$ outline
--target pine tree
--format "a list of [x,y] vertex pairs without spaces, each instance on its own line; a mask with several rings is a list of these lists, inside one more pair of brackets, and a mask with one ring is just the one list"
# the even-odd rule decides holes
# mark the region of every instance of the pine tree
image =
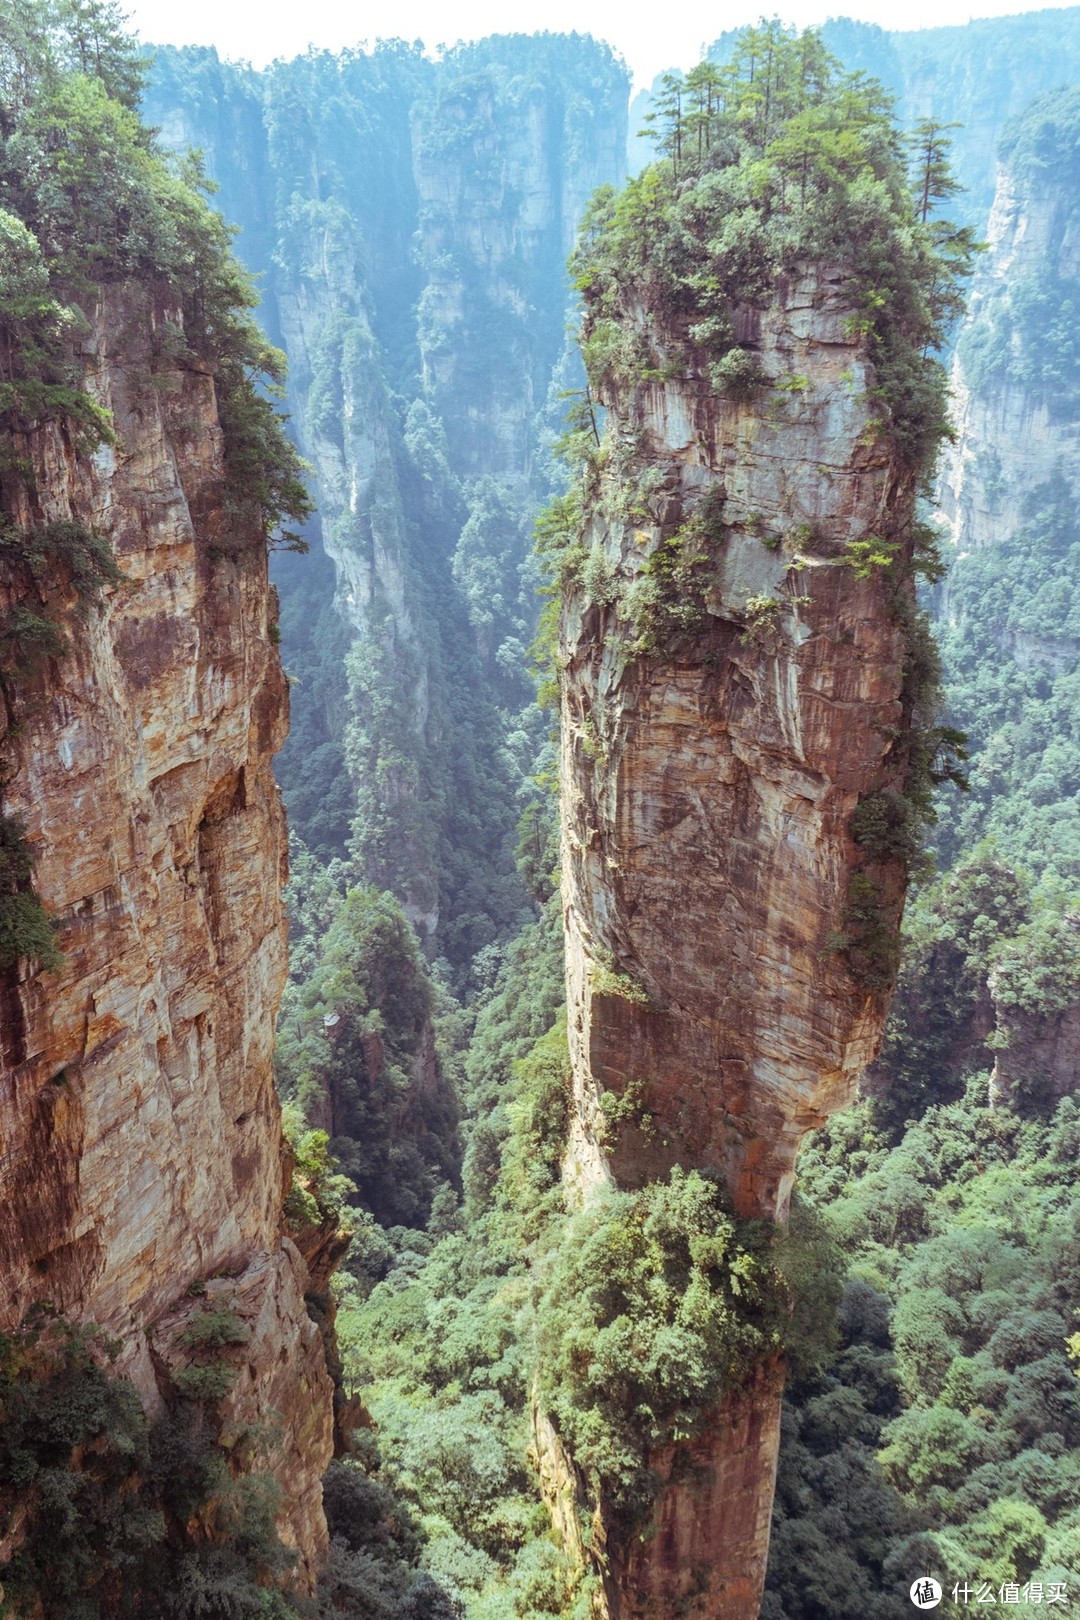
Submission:
[[954,123],[944,124],[931,119],[922,119],[916,125],[908,141],[912,157],[912,190],[920,222],[925,224],[935,202],[944,200],[956,194],[961,188],[952,173],[948,158],[950,147],[949,132],[960,126]]

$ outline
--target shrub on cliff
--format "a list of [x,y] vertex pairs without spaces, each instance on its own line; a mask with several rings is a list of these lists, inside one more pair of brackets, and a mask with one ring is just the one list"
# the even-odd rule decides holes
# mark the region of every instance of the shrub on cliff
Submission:
[[[535,1315],[539,1394],[581,1468],[596,1481],[615,1511],[632,1521],[648,1511],[655,1489],[648,1459],[655,1448],[695,1435],[726,1393],[744,1384],[764,1361],[782,1354],[785,1346],[816,1359],[827,1352],[829,1332],[805,1315],[792,1332],[791,1304],[814,1299],[827,1319],[838,1301],[834,1262],[819,1246],[810,1265],[808,1247],[793,1232],[775,1247],[761,1223],[739,1226],[726,1210],[718,1187],[698,1173],[675,1168],[667,1182],[654,1182],[635,1194],[610,1189],[585,1212],[562,1223],[557,1249],[540,1268]],[[787,1267],[798,1272],[796,1293],[788,1286]]]
[[[961,287],[976,246],[971,232],[932,218],[934,204],[954,191],[939,132],[917,142],[910,178],[888,96],[875,81],[843,71],[814,30],[798,36],[777,22],[743,31],[725,67],[705,61],[685,76],[669,74],[652,118],[661,157],[617,195],[609,186],[594,197],[573,264],[585,307],[583,352],[589,361],[593,332],[641,307],[658,317],[668,337],[703,351],[716,387],[742,394],[760,382],[752,354],[736,346],[736,307],[765,304],[781,275],[797,276],[816,264],[843,273],[856,329],[865,334],[877,375],[878,426],[916,473],[927,471],[947,427],[944,369],[933,354],[962,305]],[[607,375],[594,370],[591,379],[603,395]]]
[[[111,1369],[121,1345],[42,1308],[14,1334],[0,1338],[0,1540],[10,1536],[8,1561],[0,1568],[4,1615],[52,1620],[141,1620],[149,1614],[183,1620],[226,1614],[234,1620],[296,1620],[298,1609],[282,1590],[292,1559],[274,1530],[278,1488],[270,1476],[255,1470],[234,1480],[208,1412],[183,1402],[150,1427],[134,1386]],[[200,1525],[200,1535],[190,1535],[192,1520]]]
[[[20,960],[29,959],[48,969],[57,969],[62,959],[55,943],[53,925],[39,898],[30,886],[33,863],[23,824],[17,818],[0,815],[0,972],[15,966]],[[0,773],[0,789],[4,783]]]
[[68,420],[85,442],[109,436],[108,418],[83,390],[71,342],[102,284],[133,277],[183,310],[183,331],[155,329],[160,353],[176,360],[186,352],[207,363],[215,379],[224,437],[227,506],[240,532],[260,532],[266,540],[300,545],[288,521],[302,521],[311,511],[300,462],[272,398],[284,375],[284,358],[263,336],[249,313],[258,301],[253,284],[230,252],[231,231],[204,201],[209,188],[194,159],[175,160],[160,150],[136,113],[142,66],[113,0],[75,7],[62,0],[3,0],[0,15],[0,425],[26,427],[48,418]]

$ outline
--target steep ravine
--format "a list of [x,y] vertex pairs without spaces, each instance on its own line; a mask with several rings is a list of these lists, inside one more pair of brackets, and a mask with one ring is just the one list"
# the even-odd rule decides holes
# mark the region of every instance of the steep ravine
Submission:
[[[573,1100],[564,1176],[572,1201],[585,1203],[607,1182],[632,1190],[682,1165],[718,1173],[743,1218],[785,1219],[800,1139],[853,1096],[858,1074],[878,1050],[887,1003],[887,972],[872,971],[851,941],[852,880],[873,883],[880,928],[894,931],[903,895],[903,868],[888,859],[871,866],[849,830],[859,800],[905,786],[904,635],[882,569],[855,570],[847,547],[873,533],[903,531],[913,503],[911,475],[869,423],[874,381],[864,339],[854,336],[843,276],[826,267],[780,283],[765,308],[742,311],[737,328],[767,381],[747,393],[712,389],[705,356],[653,311],[624,303],[621,318],[653,344],[649,378],[607,380],[608,443],[630,446],[640,504],[626,516],[626,458],[602,475],[587,508],[588,578],[605,580],[603,590],[569,589],[561,622],[563,892],[567,945]],[[622,1619],[679,1614],[753,1620],[760,1604],[778,1440],[782,1366],[775,1362],[728,1396],[692,1441],[667,1447],[650,1459],[662,1483],[648,1530],[630,1535],[607,1525],[604,1614]],[[682,568],[675,618],[663,617],[664,568]],[[661,605],[634,612],[647,581],[660,582]]]
[[281,1225],[286,1166],[269,1056],[287,962],[281,886],[286,876],[285,822],[270,763],[287,729],[287,693],[272,635],[276,612],[262,536],[231,525],[223,501],[223,443],[213,379],[203,362],[171,360],[161,333],[179,329],[183,315],[144,283],[111,283],[99,294],[80,352],[92,396],[111,413],[117,442],[88,455],[61,420],[8,438],[4,454],[21,458],[21,477],[5,481],[6,517],[21,527],[72,519],[106,537],[126,578],[83,615],[60,574],[31,581],[17,569],[0,576],[0,611],[18,603],[63,620],[70,648],[31,675],[7,668],[2,688],[3,811],[25,822],[41,901],[56,924],[63,965],[50,973],[21,962],[0,983],[0,1331],[14,1330],[32,1305],[45,1303],[120,1340],[116,1371],[132,1379],[151,1417],[177,1395],[172,1375],[193,1355],[182,1337],[196,1310],[226,1306],[241,1318],[246,1341],[220,1412],[225,1430],[271,1435],[264,1464],[282,1485],[279,1532],[300,1553],[299,1579],[308,1587],[327,1543],[320,1480],[331,1454],[331,1387],[319,1332],[304,1306],[309,1270]]
[[[296,733],[280,762],[294,830],[316,847],[308,800],[336,793],[345,806],[337,845],[320,854],[350,854],[361,877],[397,894],[420,933],[462,973],[478,950],[513,931],[524,898],[513,879],[514,783],[501,763],[498,707],[520,709],[532,695],[520,669],[536,616],[532,579],[522,577],[534,504],[546,494],[546,429],[558,429],[570,297],[564,263],[593,188],[622,178],[627,76],[609,48],[582,36],[507,36],[449,50],[437,64],[398,42],[335,57],[317,53],[255,73],[220,63],[209,51],[162,49],[145,97],[148,116],[174,147],[202,147],[226,216],[241,222],[240,252],[266,279],[262,320],[290,357],[289,397],[298,444],[311,465],[320,514],[316,537],[333,563],[337,647],[312,646],[311,624],[332,605],[324,583],[290,568],[287,590],[308,595],[310,613],[282,616],[285,666],[304,673],[296,704]],[[477,831],[471,849],[448,836],[446,804]],[[321,776],[333,760],[335,773],[319,796],[308,785],[309,766]]]

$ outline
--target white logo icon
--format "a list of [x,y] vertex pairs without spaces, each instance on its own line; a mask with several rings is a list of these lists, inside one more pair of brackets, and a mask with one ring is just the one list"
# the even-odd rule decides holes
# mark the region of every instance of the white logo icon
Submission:
[[917,1579],[911,1586],[909,1594],[911,1601],[917,1609],[926,1610],[934,1608],[940,1603],[942,1597],[942,1588],[938,1582],[930,1576]]

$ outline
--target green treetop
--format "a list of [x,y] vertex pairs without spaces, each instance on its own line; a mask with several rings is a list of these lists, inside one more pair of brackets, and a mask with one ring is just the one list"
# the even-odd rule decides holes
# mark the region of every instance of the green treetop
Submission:
[[272,400],[284,374],[284,357],[266,342],[250,313],[258,301],[253,285],[230,251],[231,231],[205,201],[210,188],[193,159],[175,160],[158,149],[136,111],[145,66],[123,26],[116,0],[0,0],[0,426],[26,429],[45,419],[64,419],[89,440],[109,437],[108,423],[83,390],[71,340],[104,283],[135,279],[183,310],[183,330],[158,336],[207,363],[215,379],[225,444],[227,508],[237,531],[298,544],[282,523],[303,520],[310,510],[300,463]]
[[971,233],[937,220],[934,206],[956,191],[946,160],[946,126],[924,123],[915,132],[911,172],[888,94],[875,81],[844,71],[812,29],[800,36],[774,22],[743,31],[726,66],[703,62],[686,75],[667,74],[649,123],[659,158],[619,194],[606,187],[596,195],[585,222],[574,271],[585,302],[584,345],[593,383],[600,388],[625,366],[602,339],[628,304],[643,304],[675,339],[682,332],[714,368],[736,347],[734,308],[766,301],[778,277],[821,262],[847,272],[853,323],[865,333],[877,376],[880,427],[915,473],[925,472],[947,430],[944,371],[934,356],[961,306],[960,290],[976,248]]

